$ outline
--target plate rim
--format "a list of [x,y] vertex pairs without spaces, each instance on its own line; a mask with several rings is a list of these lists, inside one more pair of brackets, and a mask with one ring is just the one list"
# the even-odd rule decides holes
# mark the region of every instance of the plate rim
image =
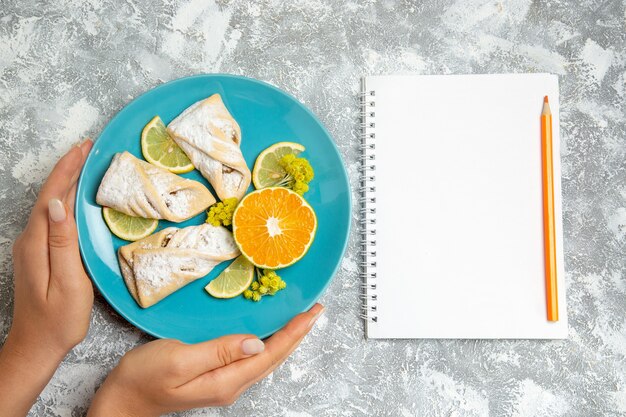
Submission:
[[[343,238],[339,261],[335,266],[330,277],[314,298],[301,312],[308,311],[324,294],[338,272],[347,249],[352,229],[351,217],[353,208],[352,188],[344,159],[333,137],[313,112],[303,103],[291,94],[267,82],[253,78],[240,75],[224,73],[201,73],[174,79],[157,85],[148,89],[128,102],[110,118],[95,140],[94,145],[109,129],[111,125],[121,114],[127,108],[144,96],[160,88],[197,78],[230,78],[243,80],[269,88],[288,97],[300,106],[314,121],[330,139],[331,147],[341,162],[341,172],[347,185],[348,207],[346,218],[347,232]],[[86,259],[82,241],[87,238],[80,233],[82,228],[78,220],[81,204],[76,203],[74,209],[74,216],[76,220],[76,224],[80,255],[84,267],[92,282],[112,309],[125,320],[141,331],[158,339],[169,339],[157,331],[150,330],[126,314],[109,295],[101,287]],[[83,174],[91,158],[95,158],[94,146],[90,151],[81,170],[77,185],[76,196],[84,192],[85,187]],[[278,331],[282,327],[276,327],[259,335],[259,339],[265,339]]]

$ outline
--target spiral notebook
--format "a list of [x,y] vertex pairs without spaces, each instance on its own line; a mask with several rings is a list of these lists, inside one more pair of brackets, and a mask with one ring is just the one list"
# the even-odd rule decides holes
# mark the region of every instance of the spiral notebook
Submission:
[[[567,338],[567,323],[563,252],[561,204],[558,78],[549,74],[504,74],[498,75],[370,76],[362,79],[362,163],[360,220],[362,243],[363,314],[368,338],[425,338],[554,339]],[[557,245],[557,275],[560,321],[548,323],[546,316],[543,233],[540,115],[544,95],[549,96],[553,117],[553,141]]]

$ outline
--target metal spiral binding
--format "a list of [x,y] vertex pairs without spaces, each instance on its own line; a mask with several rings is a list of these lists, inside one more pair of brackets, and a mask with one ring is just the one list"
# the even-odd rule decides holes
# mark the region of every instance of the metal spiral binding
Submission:
[[376,288],[377,290],[376,235],[376,178],[375,174],[376,168],[376,161],[375,146],[376,137],[375,108],[376,104],[375,97],[375,91],[364,89],[360,94],[361,115],[361,142],[359,147],[361,152],[360,161],[360,178],[358,190],[359,198],[359,210],[360,218],[359,222],[361,242],[359,268],[360,266],[361,292],[362,305],[360,317],[365,320],[371,322],[378,322]]

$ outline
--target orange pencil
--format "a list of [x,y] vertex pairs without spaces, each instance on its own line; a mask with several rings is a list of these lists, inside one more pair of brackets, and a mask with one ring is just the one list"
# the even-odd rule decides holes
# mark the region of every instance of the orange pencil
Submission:
[[548,321],[558,321],[558,304],[557,281],[556,258],[556,241],[554,203],[554,179],[552,145],[552,118],[547,95],[545,95],[541,117],[542,157],[543,201],[544,233],[545,273],[547,312],[547,317]]

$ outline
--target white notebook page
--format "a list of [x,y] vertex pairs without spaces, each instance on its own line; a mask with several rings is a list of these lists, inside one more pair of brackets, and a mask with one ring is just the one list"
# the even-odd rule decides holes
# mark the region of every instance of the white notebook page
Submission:
[[[567,338],[567,323],[562,233],[559,131],[558,78],[549,74],[509,74],[505,75],[390,76],[365,77],[365,89],[375,91],[377,251],[377,322],[367,322],[368,338]],[[543,232],[540,116],[544,95],[548,95],[553,116],[553,131],[559,310],[559,322],[547,322],[546,315]]]

